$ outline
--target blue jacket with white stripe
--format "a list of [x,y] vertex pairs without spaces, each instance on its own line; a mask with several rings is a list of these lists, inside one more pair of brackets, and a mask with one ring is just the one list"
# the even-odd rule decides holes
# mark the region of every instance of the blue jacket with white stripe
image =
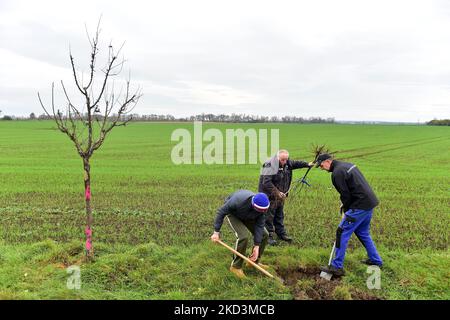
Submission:
[[345,211],[352,209],[370,210],[377,206],[379,202],[374,192],[356,165],[349,163],[336,160],[333,160],[331,164],[330,171],[332,174],[332,182],[337,191],[340,193],[340,198]]

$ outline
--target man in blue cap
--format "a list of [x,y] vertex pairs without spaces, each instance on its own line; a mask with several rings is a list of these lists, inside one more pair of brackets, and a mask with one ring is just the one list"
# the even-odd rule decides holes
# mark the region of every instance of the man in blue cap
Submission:
[[[259,262],[267,243],[268,236],[268,232],[265,228],[266,214],[269,208],[270,204],[269,200],[266,194],[262,193],[257,193],[247,190],[240,190],[227,197],[223,206],[218,209],[214,224],[214,232],[210,240],[215,241],[220,240],[220,230],[225,218],[236,235],[237,241],[234,249],[245,256],[249,235],[249,230],[253,235],[254,247],[250,259],[264,268],[268,268]],[[244,260],[235,254],[231,264],[230,271],[240,278],[245,278],[245,274],[242,270]]]
[[375,194],[366,180],[355,164],[334,160],[330,154],[325,153],[318,156],[316,166],[322,169],[332,173],[331,177],[333,185],[340,194],[340,198],[342,203],[341,209],[344,213],[343,218],[336,232],[336,240],[335,245],[336,249],[335,256],[330,265],[320,268],[324,272],[338,276],[344,276],[343,264],[348,241],[354,232],[365,248],[368,255],[368,259],[361,262],[370,265],[375,265],[381,267],[383,262],[377,251],[370,234],[370,226],[373,210],[377,206],[379,202]]

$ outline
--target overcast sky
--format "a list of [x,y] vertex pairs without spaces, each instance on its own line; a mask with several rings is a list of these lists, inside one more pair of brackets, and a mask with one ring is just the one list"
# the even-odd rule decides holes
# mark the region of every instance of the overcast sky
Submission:
[[392,1],[344,1],[243,1],[224,0],[190,1],[110,1],[79,0],[75,1],[41,1],[0,0],[0,110],[5,114],[25,115],[42,113],[36,94],[39,90],[45,100],[49,101],[52,83],[64,80],[67,86],[72,86],[70,63],[68,55],[70,46],[80,70],[88,71],[89,45],[84,27],[94,31],[98,18],[102,15],[101,54],[111,40],[118,47],[125,41],[123,53],[127,60],[123,73],[125,78],[130,72],[132,82],[141,86],[144,94],[135,111],[142,114],[170,114],[184,116],[201,113],[240,113],[264,115],[283,115],[333,117],[340,120],[425,121],[435,118],[450,118],[450,1]]

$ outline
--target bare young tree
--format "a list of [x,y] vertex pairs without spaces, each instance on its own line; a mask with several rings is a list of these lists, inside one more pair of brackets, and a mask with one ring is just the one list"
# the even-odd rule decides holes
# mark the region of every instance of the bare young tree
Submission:
[[[54,83],[52,83],[51,96],[51,110],[45,107],[38,91],[38,99],[46,114],[55,121],[59,130],[70,138],[83,162],[84,175],[86,221],[86,254],[88,258],[93,257],[92,232],[93,220],[91,202],[91,189],[90,160],[95,151],[99,149],[113,128],[126,125],[133,118],[130,114],[141,96],[141,88],[131,90],[129,77],[118,93],[115,93],[113,78],[121,73],[125,60],[118,57],[124,45],[116,52],[112,44],[109,44],[107,54],[106,63],[99,76],[96,67],[99,51],[100,19],[94,37],[91,39],[86,27],[87,36],[90,44],[90,62],[88,72],[87,81],[83,82],[84,76],[77,71],[71,49],[69,53],[71,66],[76,89],[81,95],[82,103],[78,106],[73,103],[62,80],[61,85],[65,100],[62,108],[55,107]],[[98,79],[99,83],[95,86]]]

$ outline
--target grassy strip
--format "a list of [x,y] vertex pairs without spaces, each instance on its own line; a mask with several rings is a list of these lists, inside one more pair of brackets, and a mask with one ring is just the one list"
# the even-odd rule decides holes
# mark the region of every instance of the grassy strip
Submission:
[[[225,249],[207,241],[189,246],[168,246],[162,247],[153,243],[142,244],[138,246],[97,244],[95,261],[87,263],[83,261],[83,244],[78,242],[60,243],[51,240],[47,240],[29,245],[23,244],[18,245],[0,244],[0,299],[284,299],[303,298],[297,293],[308,284],[308,279],[299,280],[295,287],[289,287],[268,278],[252,269],[245,269],[248,276],[245,280],[236,279],[228,270],[231,255]],[[358,262],[364,255],[364,251],[360,249],[349,252],[346,261],[347,276],[343,278],[328,296],[332,298],[343,299],[355,298],[354,292],[363,292],[369,296],[387,299],[450,299],[448,266],[450,262],[449,251],[439,251],[423,250],[413,253],[379,248],[386,263],[381,275],[381,290],[369,290],[366,286],[366,267]],[[305,249],[292,246],[269,247],[262,262],[272,265],[271,271],[285,274],[300,268],[316,268],[327,261],[329,251],[324,249]],[[67,289],[67,266],[78,265],[81,270],[81,290],[71,290]]]

